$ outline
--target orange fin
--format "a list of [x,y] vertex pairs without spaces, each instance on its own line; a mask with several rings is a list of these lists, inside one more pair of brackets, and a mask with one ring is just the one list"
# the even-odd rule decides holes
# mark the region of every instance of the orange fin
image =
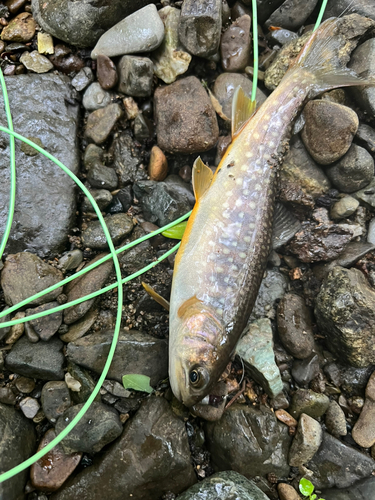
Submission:
[[210,186],[213,176],[213,172],[208,166],[204,164],[199,156],[195,161],[193,167],[192,177],[192,181],[195,197],[197,202],[201,198]]
[[142,281],[142,285],[150,297],[151,297],[168,311],[169,311],[170,307],[170,303],[159,294],[149,285],[143,282]]
[[255,112],[256,106],[256,101],[252,101],[244,92],[241,86],[238,86],[235,91],[233,96],[232,105],[232,140],[236,137],[244,125],[252,116]]
[[183,317],[189,307],[197,303],[201,303],[201,301],[195,296],[192,297],[184,302],[179,308],[178,311],[178,315],[181,319]]

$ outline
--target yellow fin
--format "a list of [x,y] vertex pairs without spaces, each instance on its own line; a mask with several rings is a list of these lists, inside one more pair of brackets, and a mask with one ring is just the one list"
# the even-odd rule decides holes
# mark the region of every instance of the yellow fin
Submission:
[[235,91],[233,96],[232,105],[232,140],[236,137],[238,133],[243,126],[251,117],[254,113],[256,108],[256,101],[252,101],[244,92],[241,86],[238,86]]
[[150,297],[151,297],[168,311],[169,311],[170,307],[170,306],[169,302],[160,295],[149,285],[143,282],[142,281],[142,285]]
[[208,166],[204,164],[199,156],[195,161],[193,167],[192,177],[192,181],[195,197],[197,201],[202,197],[209,187],[211,183],[213,176],[213,172]]

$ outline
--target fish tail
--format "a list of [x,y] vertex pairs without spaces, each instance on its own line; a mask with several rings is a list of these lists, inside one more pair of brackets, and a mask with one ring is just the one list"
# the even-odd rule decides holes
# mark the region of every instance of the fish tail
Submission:
[[340,58],[340,53],[345,43],[342,36],[339,31],[339,26],[342,19],[336,18],[330,18],[323,23],[311,36],[304,46],[294,62],[294,69],[299,67],[310,72],[313,76],[313,94],[316,95],[322,92],[336,88],[346,86],[366,85],[375,86],[375,78],[366,79],[359,76],[353,71],[348,68],[342,66]]

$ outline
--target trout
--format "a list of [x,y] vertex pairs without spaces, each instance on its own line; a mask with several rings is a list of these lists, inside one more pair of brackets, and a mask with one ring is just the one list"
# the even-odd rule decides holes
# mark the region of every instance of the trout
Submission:
[[291,136],[293,122],[305,103],[325,91],[344,86],[370,84],[375,83],[361,79],[347,68],[340,68],[338,54],[342,41],[337,33],[338,19],[332,18],[323,23],[312,35],[288,70],[277,88],[254,114],[254,105],[241,89],[236,90],[233,100],[232,125],[232,141],[214,174],[198,157],[193,167],[193,185],[196,201],[175,260],[170,309],[169,379],[174,395],[188,407],[195,405],[211,393],[233,354],[237,343],[247,323],[256,299],[270,253],[278,173]]

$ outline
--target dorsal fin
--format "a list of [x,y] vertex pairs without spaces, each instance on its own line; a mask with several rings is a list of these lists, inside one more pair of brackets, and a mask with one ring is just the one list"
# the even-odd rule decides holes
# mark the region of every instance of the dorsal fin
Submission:
[[237,136],[239,131],[243,126],[251,117],[254,113],[256,108],[256,101],[252,101],[244,92],[241,86],[238,86],[235,91],[233,96],[232,105],[232,140]]
[[150,297],[151,297],[168,311],[169,311],[170,307],[170,303],[159,294],[149,285],[143,282],[142,283],[143,287]]
[[197,202],[202,197],[209,187],[211,183],[213,176],[213,172],[208,166],[204,164],[199,156],[195,161],[193,167],[192,177],[192,181],[195,197]]

